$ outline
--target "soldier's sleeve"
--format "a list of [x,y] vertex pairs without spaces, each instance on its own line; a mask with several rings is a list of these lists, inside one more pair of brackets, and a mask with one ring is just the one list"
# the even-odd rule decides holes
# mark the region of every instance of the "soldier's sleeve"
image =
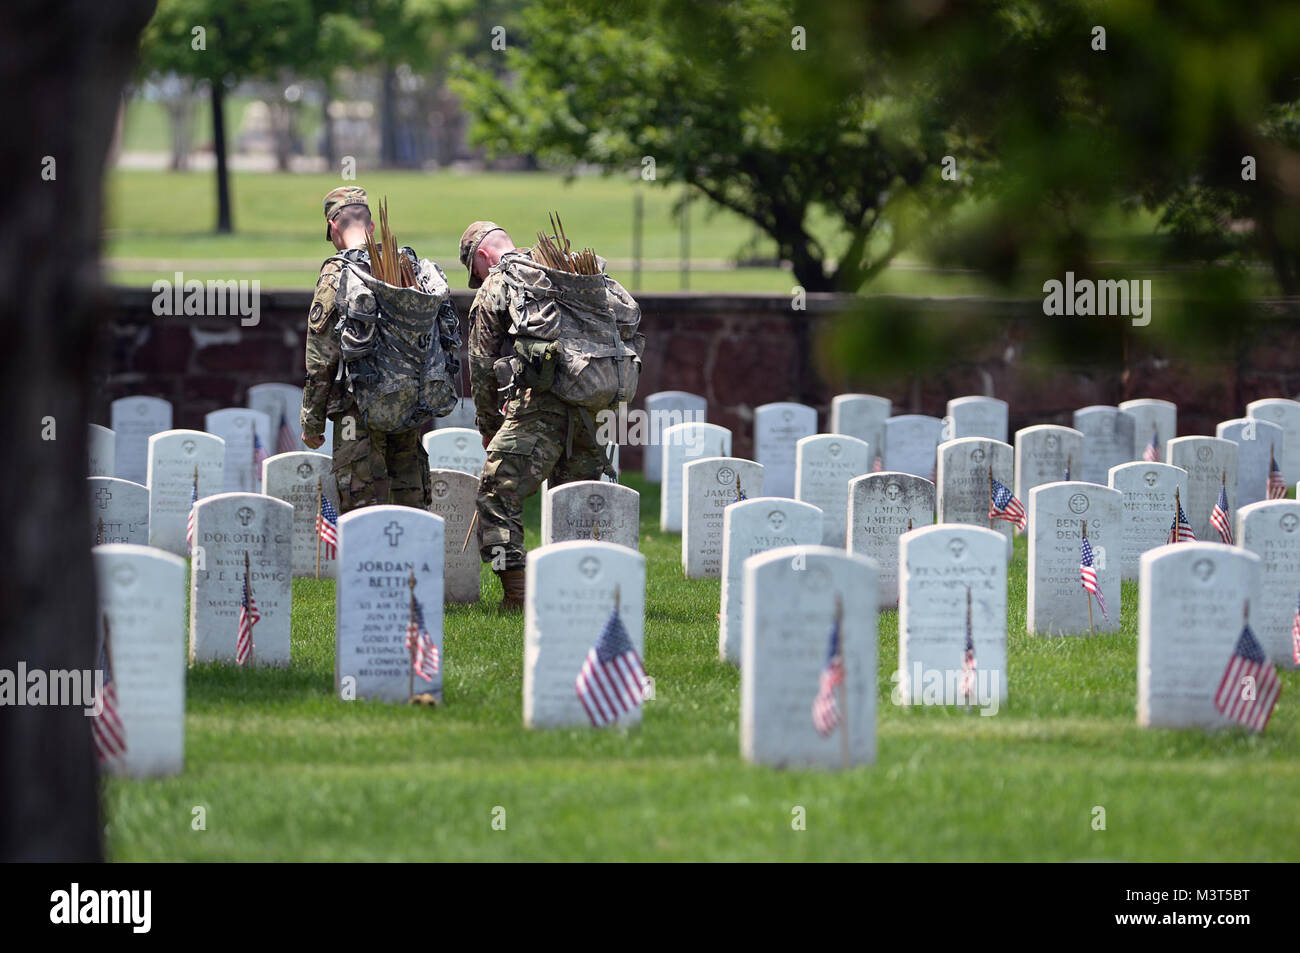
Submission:
[[339,349],[334,334],[336,319],[335,299],[341,267],[339,262],[331,261],[322,266],[308,315],[305,356],[306,375],[304,385],[301,419],[302,432],[310,436],[324,435],[327,408],[332,384],[337,374],[339,361]]
[[453,380],[458,380],[460,372],[460,361],[459,354],[461,345],[460,320],[453,301],[449,297],[446,302],[440,307],[437,318],[440,340],[446,356],[446,370]]
[[481,434],[489,438],[494,436],[504,422],[500,406],[502,401],[494,367],[508,335],[508,311],[496,290],[496,282],[489,282],[479,289],[469,314],[469,330],[468,353],[470,365],[471,391],[476,410],[476,425]]

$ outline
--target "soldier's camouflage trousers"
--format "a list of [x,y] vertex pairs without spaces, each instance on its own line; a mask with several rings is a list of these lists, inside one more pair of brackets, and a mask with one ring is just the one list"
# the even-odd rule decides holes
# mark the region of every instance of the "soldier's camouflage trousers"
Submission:
[[332,470],[337,482],[341,515],[363,506],[390,503],[428,509],[431,499],[428,457],[418,430],[393,433],[370,432],[357,424],[353,440],[343,440],[343,418],[351,416],[355,422],[358,416],[354,406],[350,416],[346,410],[334,421],[333,459]]
[[[529,390],[524,397],[512,401],[507,405],[505,421],[489,445],[477,499],[481,559],[497,569],[524,568],[523,502],[548,479],[551,487],[574,481],[600,479],[603,470],[604,450],[568,405],[548,393],[535,395]],[[571,438],[571,452],[566,451]]]

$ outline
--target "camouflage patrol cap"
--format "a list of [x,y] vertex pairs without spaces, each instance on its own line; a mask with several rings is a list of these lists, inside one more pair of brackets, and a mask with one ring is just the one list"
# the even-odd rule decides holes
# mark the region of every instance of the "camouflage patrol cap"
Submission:
[[327,226],[325,236],[327,240],[331,239],[329,224],[337,213],[347,206],[352,205],[362,205],[369,209],[366,191],[358,186],[341,186],[329,192],[324,199],[324,214],[327,221]]
[[476,277],[473,272],[473,262],[474,256],[483,239],[490,233],[494,231],[505,231],[492,221],[476,221],[467,228],[460,239],[459,251],[461,263],[468,269],[468,284],[471,289],[478,289],[482,283],[482,279]]

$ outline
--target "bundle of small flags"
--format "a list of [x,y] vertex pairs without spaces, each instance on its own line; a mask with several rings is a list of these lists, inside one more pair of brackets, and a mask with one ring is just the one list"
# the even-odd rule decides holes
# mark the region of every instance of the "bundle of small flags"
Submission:
[[1234,537],[1230,522],[1226,492],[1226,485],[1221,485],[1221,490],[1217,501],[1210,518],[1211,523],[1218,533],[1223,543],[1230,545],[1234,545]]
[[622,622],[616,605],[607,621],[596,643],[587,655],[575,683],[577,697],[592,724],[599,727],[613,722],[622,714],[640,706],[644,693],[645,674],[641,659],[635,649]]
[[844,666],[840,634],[841,619],[837,611],[830,635],[827,662],[820,676],[819,689],[811,708],[813,726],[822,737],[828,737],[840,723],[841,718],[834,690],[844,682]]
[[1171,527],[1167,543],[1196,542],[1196,536],[1180,503],[1177,503],[1177,519],[1171,523]]
[[431,637],[427,630],[422,605],[412,593],[411,617],[407,628],[406,647],[411,656],[414,673],[424,680],[431,682],[440,670],[440,659],[438,647]]
[[109,650],[109,630],[106,616],[104,622],[104,640],[100,660],[100,668],[103,672],[103,685],[101,693],[101,712],[92,719],[92,736],[95,753],[100,761],[107,761],[122,757],[127,751],[125,730],[117,710],[117,696]]
[[325,555],[327,559],[335,559],[337,554],[338,530],[338,521],[339,517],[336,509],[330,500],[322,494],[320,498],[321,502],[317,518],[317,533],[324,546]]
[[1158,434],[1154,428],[1151,440],[1144,450],[1142,459],[1146,462],[1160,462],[1160,451],[1158,441]]
[[1287,485],[1278,465],[1271,446],[1270,451],[1270,468],[1268,480],[1268,491],[1267,498],[1271,500],[1276,499],[1286,499]]
[[187,517],[186,542],[187,551],[193,552],[193,548],[196,529],[197,478],[197,472],[196,470],[193,483],[190,509]]
[[288,423],[287,416],[282,405],[281,410],[279,427],[277,433],[277,453],[295,452],[298,448],[298,442]]
[[249,660],[253,651],[253,628],[260,620],[260,615],[253,596],[249,577],[250,573],[246,570],[244,579],[242,596],[238,620],[238,630],[236,650],[236,664],[242,666]]
[[991,478],[990,508],[988,518],[1005,520],[1014,524],[1020,532],[1025,531],[1027,524],[1027,514],[1022,504],[1009,488],[995,478]]
[[1088,592],[1095,596],[1104,618],[1109,622],[1108,613],[1102,592],[1098,584],[1094,561],[1093,550],[1089,540],[1085,535],[1082,540],[1080,573],[1082,586]]
[[1268,661],[1264,651],[1247,624],[1243,629],[1214,698],[1215,707],[1219,712],[1256,732],[1262,732],[1266,727],[1281,690],[1281,685],[1275,669]]

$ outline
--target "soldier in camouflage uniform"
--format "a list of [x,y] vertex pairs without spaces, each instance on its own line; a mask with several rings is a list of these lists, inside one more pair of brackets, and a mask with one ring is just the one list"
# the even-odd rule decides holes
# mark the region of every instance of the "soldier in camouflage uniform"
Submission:
[[[427,509],[431,501],[428,459],[419,430],[391,433],[368,430],[361,425],[359,411],[339,373],[340,359],[335,301],[342,263],[328,260],[322,266],[308,316],[306,344],[306,374],[301,421],[303,442],[314,450],[323,444],[326,419],[334,423],[332,470],[337,481],[341,514],[366,505],[392,503]],[[366,235],[374,230],[364,189],[347,185],[333,190],[324,199],[327,238],[338,251],[364,247]],[[450,299],[438,315],[439,336],[447,356],[447,369],[453,380],[459,372],[460,320]]]
[[504,404],[494,364],[514,352],[507,287],[497,265],[503,255],[513,251],[528,255],[529,249],[516,249],[509,235],[495,223],[482,221],[471,224],[460,240],[460,259],[469,272],[469,287],[479,289],[469,313],[469,362],[477,425],[488,453],[478,488],[477,505],[481,561],[490,563],[502,582],[504,593],[502,610],[522,609],[525,585],[525,555],[522,517],[523,501],[536,492],[545,479],[553,486],[574,481],[599,479],[606,464],[606,452],[563,400],[550,393],[526,389]]

